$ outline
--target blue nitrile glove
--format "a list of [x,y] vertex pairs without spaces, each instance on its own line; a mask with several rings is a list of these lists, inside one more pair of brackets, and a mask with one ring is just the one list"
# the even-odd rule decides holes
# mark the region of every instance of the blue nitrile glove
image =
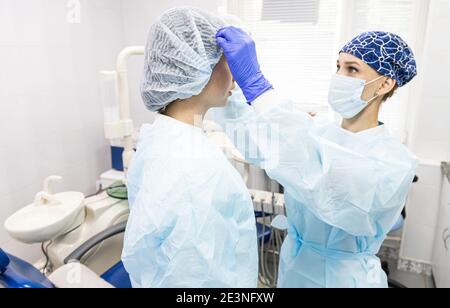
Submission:
[[253,101],[264,93],[273,88],[271,84],[264,76],[261,71],[256,52],[255,42],[246,32],[239,28],[233,27],[225,27],[218,31],[216,36],[218,44],[223,50],[229,66],[234,78],[239,86],[242,90],[249,104],[251,105]]

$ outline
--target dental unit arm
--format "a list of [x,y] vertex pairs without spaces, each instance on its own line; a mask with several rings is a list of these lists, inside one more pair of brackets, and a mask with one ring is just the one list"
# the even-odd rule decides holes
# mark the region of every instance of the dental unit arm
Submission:
[[123,142],[124,151],[122,155],[125,175],[125,180],[126,178],[127,171],[134,153],[133,142],[133,137],[134,127],[130,111],[130,102],[127,65],[129,58],[133,56],[144,55],[146,49],[142,46],[134,46],[125,48],[121,51],[117,59],[117,66],[115,71],[100,71],[100,78],[104,80],[112,79],[116,81],[118,105],[118,118],[111,117],[105,116],[105,134],[106,138],[112,140],[117,139],[121,139]]

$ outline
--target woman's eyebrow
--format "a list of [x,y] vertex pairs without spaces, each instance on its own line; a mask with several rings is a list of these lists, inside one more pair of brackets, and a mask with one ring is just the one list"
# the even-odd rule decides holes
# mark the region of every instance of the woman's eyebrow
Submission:
[[357,62],[353,61],[349,61],[347,62],[343,62],[347,65],[355,65],[359,66],[361,65]]

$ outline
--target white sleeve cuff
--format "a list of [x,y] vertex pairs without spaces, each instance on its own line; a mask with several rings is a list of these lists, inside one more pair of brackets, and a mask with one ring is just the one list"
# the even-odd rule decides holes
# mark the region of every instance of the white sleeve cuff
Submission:
[[281,101],[280,100],[278,94],[276,90],[269,90],[260,96],[254,101],[252,105],[254,109],[257,114],[261,114],[279,105]]

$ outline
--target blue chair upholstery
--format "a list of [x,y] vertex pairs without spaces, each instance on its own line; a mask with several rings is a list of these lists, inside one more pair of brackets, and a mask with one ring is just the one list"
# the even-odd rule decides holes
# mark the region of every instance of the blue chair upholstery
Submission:
[[1,274],[6,271],[7,268],[10,262],[10,260],[8,256],[6,254],[1,248],[0,250],[0,274]]
[[101,278],[103,279],[112,285],[116,288],[121,288],[123,289],[132,288],[131,282],[129,276],[129,275],[126,271],[122,262],[118,262],[118,263],[102,275]]
[[53,284],[38,270],[32,265],[18,258],[8,254],[1,249],[0,250],[0,285],[6,288],[54,288]]

